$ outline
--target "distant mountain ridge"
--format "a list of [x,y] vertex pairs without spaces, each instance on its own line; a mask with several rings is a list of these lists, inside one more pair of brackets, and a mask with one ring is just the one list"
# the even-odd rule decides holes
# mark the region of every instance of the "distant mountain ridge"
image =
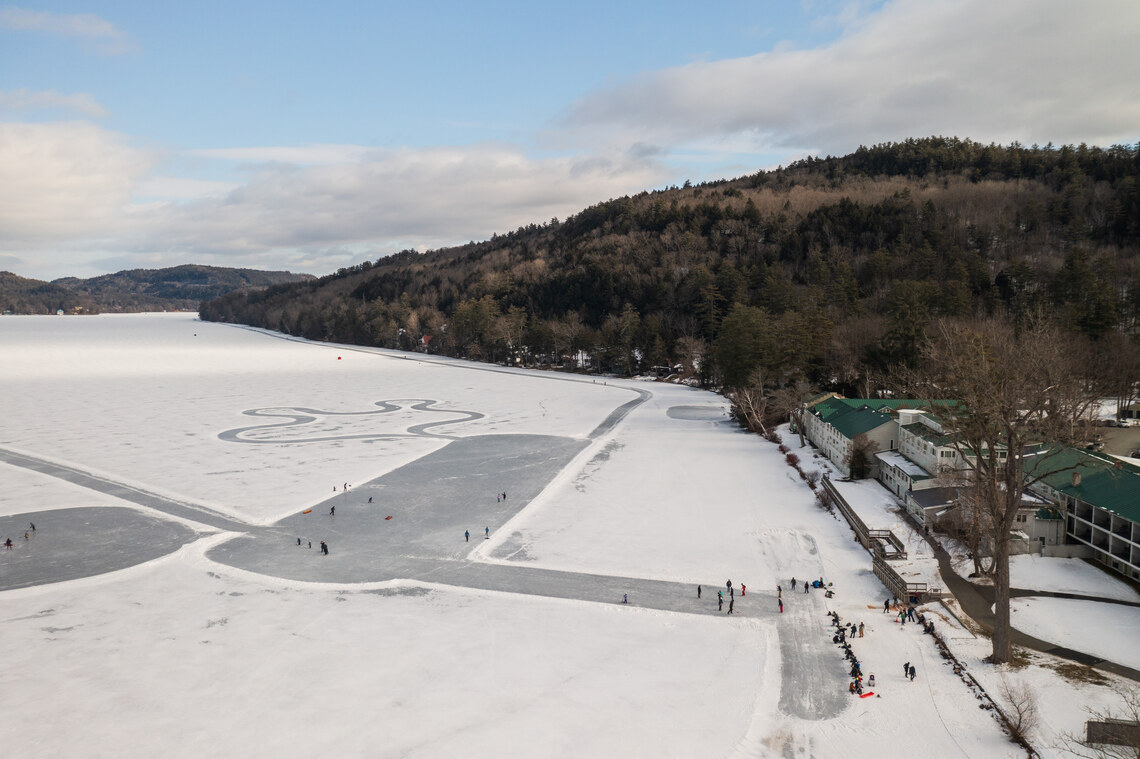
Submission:
[[265,271],[190,264],[160,269],[133,269],[86,279],[67,277],[48,282],[20,277],[10,272],[0,272],[0,312],[18,314],[51,314],[61,310],[67,313],[136,312],[162,310],[197,310],[201,303],[232,293],[263,289],[274,285],[312,280],[314,276],[283,271]]

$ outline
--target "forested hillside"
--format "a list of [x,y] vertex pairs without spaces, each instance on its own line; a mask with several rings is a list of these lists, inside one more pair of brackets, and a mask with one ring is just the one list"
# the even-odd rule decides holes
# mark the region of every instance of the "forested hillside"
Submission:
[[804,379],[816,385],[866,395],[888,366],[913,361],[924,329],[936,317],[998,316],[1016,322],[1044,311],[1071,333],[1073,348],[1103,356],[1131,350],[1140,309],[1140,150],[1136,147],[984,145],[954,138],[929,138],[864,148],[844,157],[814,158],[751,176],[624,197],[595,205],[566,220],[528,226],[484,242],[424,253],[408,251],[311,281],[224,296],[201,306],[202,319],[251,324],[313,339],[420,350],[492,361],[559,364],[582,350],[597,370],[632,374],[656,365],[680,364],[703,379],[731,386],[745,384],[758,367],[770,387]]
[[195,310],[203,302],[231,292],[241,292],[282,283],[310,280],[312,275],[195,265],[184,265],[161,269],[133,269],[87,279],[69,277],[47,282],[19,277],[8,272],[0,272],[0,308],[18,314],[47,314],[62,310],[68,313],[130,312],[172,310]]

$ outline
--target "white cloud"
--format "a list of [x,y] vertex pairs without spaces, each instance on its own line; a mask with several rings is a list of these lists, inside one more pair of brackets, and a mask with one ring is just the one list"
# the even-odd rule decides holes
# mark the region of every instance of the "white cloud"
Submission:
[[[779,49],[746,58],[690,64],[649,74],[578,100],[546,138],[571,154],[539,156],[499,143],[417,149],[384,149],[338,144],[228,148],[193,151],[188,157],[226,163],[227,180],[159,174],[161,155],[134,146],[126,137],[85,123],[0,124],[0,256],[31,263],[27,276],[81,274],[79,267],[159,266],[190,262],[323,272],[402,248],[451,245],[568,215],[605,199],[669,183],[712,157],[736,174],[807,152],[841,154],[859,145],[936,133],[1003,142],[1085,142],[1102,145],[1140,139],[1140,57],[1133,51],[1140,34],[1140,6],[1131,0],[1106,0],[1079,4],[1048,0],[896,0],[868,13],[860,4],[827,20],[847,30],[836,42],[812,50]],[[9,9],[0,13],[0,25],[63,32],[76,19],[86,19],[94,39],[117,38],[91,17],[65,17]],[[67,107],[96,114],[99,105],[85,96],[21,91],[0,96],[0,108]]]
[[31,110],[69,110],[90,118],[102,118],[107,116],[108,112],[91,94],[85,93],[63,94],[53,90],[41,91],[31,91],[24,88],[7,92],[0,91],[0,113]]
[[[626,158],[531,158],[509,146],[482,144],[468,147],[366,151],[362,160],[307,166],[269,162],[253,170],[249,181],[224,197],[207,199],[149,211],[153,224],[163,232],[152,236],[171,248],[213,254],[255,254],[270,250],[343,249],[363,245],[392,250],[409,245],[432,247],[485,238],[494,233],[572,213],[600,199],[630,192],[663,179],[663,168],[653,162]],[[344,146],[346,155],[354,152],[351,146]]]
[[[667,181],[669,172],[651,156],[531,157],[510,145],[486,144],[450,148],[379,150],[337,145],[292,149],[271,148],[224,151],[228,158],[244,163],[257,156],[267,162],[244,166],[248,179],[239,184],[154,175],[160,156],[131,146],[124,137],[89,124],[0,124],[0,254],[18,257],[30,265],[18,274],[40,278],[90,274],[93,260],[100,268],[153,267],[193,262],[326,272],[347,264],[409,247],[428,248],[461,243],[574,213],[591,204]],[[283,163],[290,156],[303,163]]]
[[154,200],[184,200],[223,196],[239,187],[238,183],[225,181],[196,179],[168,176],[159,176],[144,181],[137,185],[134,194],[135,198],[148,198]]
[[238,148],[204,149],[191,151],[191,155],[252,164],[273,163],[308,165],[332,164],[361,161],[376,149],[353,145],[317,144],[304,146],[271,146]]
[[9,252],[14,249],[44,247],[68,240],[116,235],[124,228],[123,210],[128,206],[135,183],[150,171],[157,157],[151,152],[134,148],[121,136],[85,122],[43,123],[0,123],[0,244]]
[[1140,5],[1130,0],[1071,3],[1064,0],[962,0],[898,0],[853,23],[838,41],[818,49],[773,51],[746,58],[692,64],[643,75],[616,87],[586,96],[571,106],[550,137],[571,144],[605,143],[615,147],[641,142],[670,145],[677,149],[721,136],[747,139],[756,151],[801,150],[841,153],[863,144],[938,133],[988,141],[1111,143],[1136,140],[1140,123],[1140,57],[1134,52],[1140,35]]
[[19,31],[34,31],[81,39],[92,45],[97,52],[109,55],[119,54],[131,51],[135,47],[129,36],[110,22],[94,14],[57,14],[48,12],[34,11],[10,6],[0,10],[0,29]]

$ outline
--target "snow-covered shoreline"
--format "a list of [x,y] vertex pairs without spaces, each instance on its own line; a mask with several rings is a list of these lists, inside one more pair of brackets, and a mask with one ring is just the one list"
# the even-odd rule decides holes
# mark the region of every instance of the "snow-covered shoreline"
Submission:
[[[0,381],[7,399],[0,444],[204,504],[252,524],[267,525],[328,498],[332,485],[363,482],[414,462],[439,446],[416,437],[352,438],[356,435],[405,431],[427,412],[359,415],[385,399],[426,399],[483,416],[455,424],[450,435],[537,434],[583,439],[638,388],[653,396],[575,457],[491,539],[474,541],[468,559],[505,565],[673,581],[714,594],[728,579],[749,589],[735,600],[748,616],[648,610],[613,598],[581,601],[400,580],[365,585],[278,579],[217,564],[205,553],[230,537],[210,536],[168,555],[110,574],[0,593],[8,655],[0,672],[0,729],[15,756],[299,756],[320,752],[343,756],[769,756],[796,755],[872,757],[899,739],[900,724],[933,756],[1007,757],[1018,753],[914,625],[899,626],[882,613],[883,589],[844,522],[822,511],[775,447],[724,422],[722,397],[662,383],[572,382],[540,372],[503,371],[292,341],[175,314],[83,319],[29,317],[0,323]],[[838,714],[794,717],[780,694],[789,688],[780,641],[801,640],[803,655],[843,673],[847,665],[789,580],[821,576],[835,584],[836,596],[823,606],[867,628],[853,646],[882,698],[846,699]],[[0,517],[14,522],[48,509],[123,505],[122,500],[1,463]],[[1039,691],[1045,721],[1035,744],[1048,757],[1057,732],[1080,730],[1082,706],[1109,703],[1107,691],[1032,665],[1013,674]],[[308,407],[324,442],[241,445],[218,437],[250,422],[246,410]],[[996,683],[1000,674],[982,663],[989,642],[963,633],[952,645],[982,682]],[[53,536],[43,529],[11,552],[31,551]],[[908,659],[919,669],[914,683],[897,674]],[[495,499],[495,490],[471,487],[471,499]],[[294,546],[300,561],[321,560]],[[775,607],[780,584],[786,612]]]

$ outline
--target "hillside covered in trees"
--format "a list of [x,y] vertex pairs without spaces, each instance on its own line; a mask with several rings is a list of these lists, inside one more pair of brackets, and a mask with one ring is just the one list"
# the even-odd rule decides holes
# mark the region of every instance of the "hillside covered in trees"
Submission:
[[587,355],[594,370],[627,374],[676,363],[703,381],[733,387],[751,382],[759,369],[765,386],[778,387],[801,381],[862,396],[872,393],[888,367],[915,361],[924,329],[936,318],[996,317],[1016,323],[1043,312],[1071,334],[1073,350],[1090,351],[1090,363],[1133,355],[1140,296],[1140,146],[996,146],[952,138],[928,138],[862,148],[844,157],[813,158],[741,178],[638,194],[597,204],[566,220],[528,226],[483,242],[423,253],[407,251],[309,281],[226,295],[201,306],[202,319],[244,323],[313,339],[434,352],[489,361],[562,365],[570,356]]
[[50,314],[61,310],[68,313],[133,312],[171,310],[196,310],[203,301],[214,299],[231,292],[241,292],[283,283],[311,280],[312,275],[195,265],[185,265],[161,269],[133,269],[87,279],[69,277],[48,282],[20,277],[9,272],[0,272],[0,310],[17,314]]

